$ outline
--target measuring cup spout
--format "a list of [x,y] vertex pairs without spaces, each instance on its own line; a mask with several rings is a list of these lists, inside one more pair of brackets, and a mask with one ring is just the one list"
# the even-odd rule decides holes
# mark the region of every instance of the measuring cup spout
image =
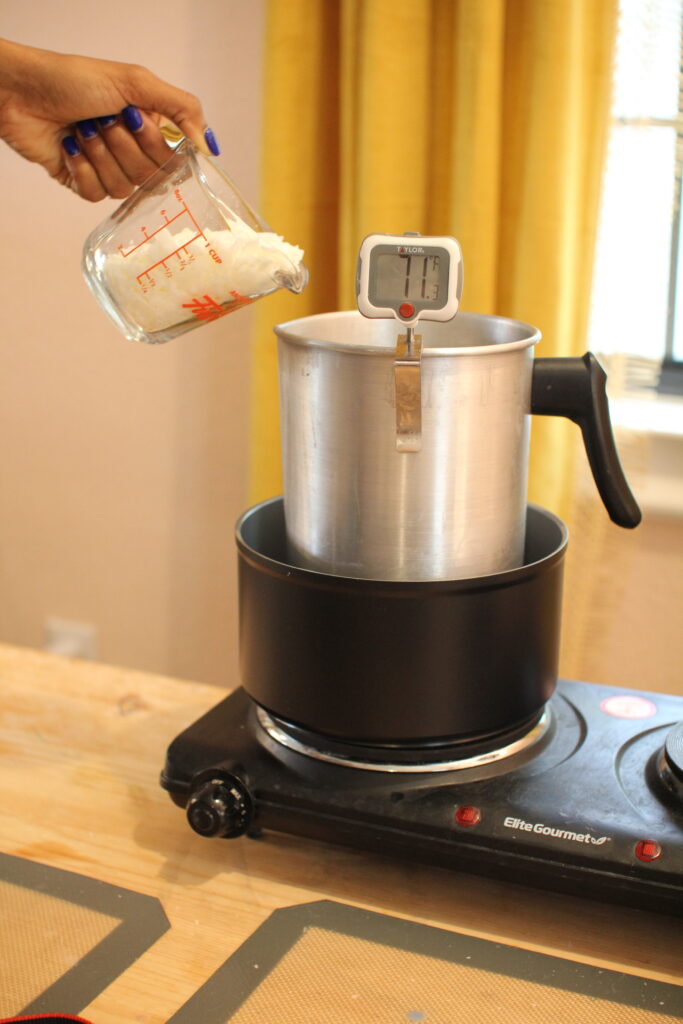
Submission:
[[295,294],[300,294],[304,289],[308,282],[308,270],[303,263],[299,263],[297,266],[293,266],[291,272],[281,270],[276,272],[274,276],[279,287],[285,288]]

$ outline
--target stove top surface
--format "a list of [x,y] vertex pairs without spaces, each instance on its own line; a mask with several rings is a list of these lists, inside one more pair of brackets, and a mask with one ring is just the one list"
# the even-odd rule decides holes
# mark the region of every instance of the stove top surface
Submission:
[[463,759],[461,767],[412,768],[404,764],[349,766],[330,756],[324,741],[314,747],[291,744],[240,688],[177,737],[169,748],[161,783],[178,805],[186,808],[190,825],[202,835],[232,837],[278,831],[441,864],[453,868],[683,916],[683,698],[561,680],[541,719],[523,739],[509,744],[503,754]]

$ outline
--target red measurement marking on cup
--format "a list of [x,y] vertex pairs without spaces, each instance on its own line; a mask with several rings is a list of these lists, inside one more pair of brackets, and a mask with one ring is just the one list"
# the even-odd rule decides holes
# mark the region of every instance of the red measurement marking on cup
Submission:
[[182,308],[189,309],[196,318],[203,321],[213,320],[218,318],[243,306],[250,304],[254,300],[233,290],[230,293],[234,301],[228,303],[226,309],[222,306],[211,297],[206,294],[200,298],[195,298],[189,303],[183,303]]
[[163,267],[166,277],[173,277],[173,270],[168,266],[168,262],[175,256],[181,269],[189,263],[194,261],[195,255],[190,251],[188,247],[199,238],[205,238],[201,232],[191,238],[181,246],[178,247],[153,264],[140,274],[136,276],[136,280],[145,291],[150,287],[154,287],[155,283],[151,273],[158,268]]
[[230,293],[234,300],[234,304],[231,304],[231,310],[240,307],[250,304],[254,299],[242,295],[233,289]]
[[[195,255],[188,248],[199,239],[203,239],[207,248],[210,244],[190,210],[185,201],[180,190],[176,189],[173,194],[180,205],[179,211],[171,216],[164,208],[160,212],[163,221],[160,226],[150,232],[146,225],[141,226],[142,240],[125,251],[122,245],[118,247],[120,253],[123,258],[127,258],[155,239],[159,234],[173,224],[185,217],[196,230],[196,234],[181,245],[167,253],[136,276],[136,280],[145,292],[156,284],[152,275],[157,268],[163,268],[166,277],[173,277],[173,262],[169,267],[169,262],[175,260],[181,270],[189,262],[195,260]],[[215,262],[221,262],[213,250],[209,250]]]
[[197,298],[193,299],[191,303],[183,303],[182,308],[189,309],[196,318],[202,321],[215,320],[229,311],[224,308],[212,298],[208,295],[204,295],[201,299]]
[[179,212],[174,215],[169,217],[165,209],[160,210],[160,214],[163,218],[163,223],[154,231],[147,233],[147,227],[143,225],[140,229],[143,234],[143,240],[125,252],[122,245],[118,247],[120,254],[125,258],[129,256],[146,244],[167,227],[183,216],[187,216],[196,229],[198,233],[197,237],[205,237],[201,229],[184,200],[180,190],[175,190],[174,195],[181,205]]

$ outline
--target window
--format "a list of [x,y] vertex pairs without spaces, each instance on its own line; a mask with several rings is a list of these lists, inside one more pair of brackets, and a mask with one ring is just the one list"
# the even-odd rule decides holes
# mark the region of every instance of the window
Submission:
[[620,9],[611,126],[598,239],[589,330],[589,348],[604,354],[622,352],[657,366],[664,361],[661,389],[683,393],[683,268],[681,200],[681,164],[683,156],[683,101],[681,78],[683,0],[620,0]]

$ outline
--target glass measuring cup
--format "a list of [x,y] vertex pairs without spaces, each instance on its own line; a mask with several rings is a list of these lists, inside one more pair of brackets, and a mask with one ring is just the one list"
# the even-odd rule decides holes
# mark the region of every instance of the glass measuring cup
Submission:
[[235,310],[282,287],[299,294],[305,286],[309,275],[302,262],[303,251],[275,234],[249,206],[216,162],[200,153],[188,140],[182,141],[166,163],[150,176],[115,212],[92,231],[84,244],[82,268],[86,282],[104,310],[128,339],[160,344]]

